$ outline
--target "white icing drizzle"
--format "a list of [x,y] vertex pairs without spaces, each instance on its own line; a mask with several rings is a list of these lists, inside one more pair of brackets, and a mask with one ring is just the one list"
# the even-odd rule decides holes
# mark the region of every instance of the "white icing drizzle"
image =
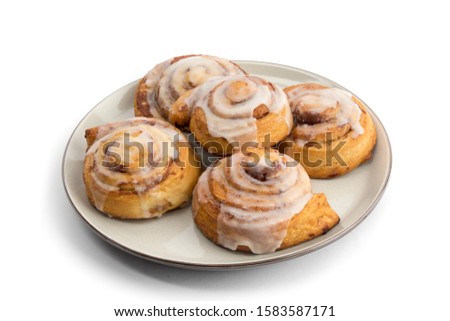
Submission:
[[151,114],[158,118],[165,117],[166,119],[171,106],[179,96],[203,83],[208,79],[212,77],[231,75],[242,75],[246,73],[236,65],[225,59],[217,57],[205,55],[199,55],[195,56],[189,56],[178,60],[172,63],[175,58],[163,62],[154,67],[146,76],[147,96]]
[[[337,127],[349,124],[351,129],[351,136],[354,138],[364,133],[364,129],[360,122],[362,112],[359,106],[352,99],[352,95],[346,91],[336,88],[312,89],[305,89],[301,87],[297,87],[287,91],[287,95],[292,109],[302,113],[306,110],[309,114],[316,115],[322,114],[328,110],[332,109],[333,117],[325,121],[313,124],[297,124],[297,128],[307,136],[315,136],[330,131]],[[304,139],[296,138],[295,141],[297,145],[304,146],[308,141]]]
[[[272,149],[268,157],[261,157],[251,169],[242,162],[252,161],[252,157],[237,153],[231,156],[231,166],[226,168],[225,161],[218,167],[210,167],[200,177],[195,192],[199,203],[213,202],[221,208],[217,219],[218,229],[218,244],[235,251],[238,246],[248,246],[253,253],[260,254],[273,252],[280,246],[286,234],[289,223],[292,217],[301,212],[312,196],[310,180],[304,169],[288,156],[280,154]],[[222,202],[211,192],[209,180],[221,184],[226,192],[226,202]],[[196,207],[192,211],[196,216]]]
[[104,204],[109,193],[109,192],[117,190],[106,184],[103,184],[100,180],[100,183],[97,179],[95,182],[98,186],[102,186],[101,187],[100,189],[91,189],[92,195],[94,202],[95,207],[99,210],[103,212]]
[[[99,211],[104,211],[104,203],[109,194],[119,191],[122,185],[137,193],[141,205],[141,209],[143,217],[153,217],[162,215],[160,211],[151,212],[146,203],[146,195],[151,192],[151,189],[163,180],[172,161],[178,157],[175,146],[171,143],[177,138],[181,142],[187,142],[186,137],[165,122],[157,119],[150,119],[142,117],[138,117],[125,121],[103,125],[98,128],[96,140],[88,150],[86,155],[92,155],[93,159],[92,169],[90,173],[92,180],[96,187],[91,189],[95,206]],[[121,161],[113,167],[120,166],[126,168],[122,172],[104,165],[104,161],[109,162],[113,159],[107,159],[104,150],[109,144],[113,144],[110,151],[114,153]],[[129,134],[127,147],[125,140],[125,133]],[[142,151],[137,146],[137,145],[142,146]],[[152,163],[148,162],[151,157]]]
[[162,73],[170,64],[171,60],[167,60],[157,65],[146,74],[145,78],[145,82],[147,89],[147,101],[149,105],[149,111],[151,115],[155,118],[160,119],[164,119],[159,111],[158,104],[156,100],[156,93],[159,87],[159,80]]
[[[257,142],[257,132],[256,119],[253,114],[254,110],[261,105],[265,105],[268,109],[270,113],[278,113],[285,109],[285,122],[290,132],[293,125],[292,116],[285,93],[277,86],[255,76],[230,76],[226,77],[219,77],[211,79],[195,89],[192,94],[185,102],[191,110],[197,107],[201,108],[205,114],[207,127],[210,134],[215,137],[221,137],[225,139],[230,143],[235,142],[243,143],[251,141]],[[245,86],[241,85],[245,82]]]

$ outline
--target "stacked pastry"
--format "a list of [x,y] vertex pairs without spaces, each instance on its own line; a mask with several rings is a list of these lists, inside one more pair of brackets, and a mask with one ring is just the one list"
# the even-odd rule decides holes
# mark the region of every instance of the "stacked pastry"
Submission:
[[[360,101],[348,92],[315,84],[299,84],[283,89],[265,79],[248,74],[237,64],[222,58],[204,55],[187,55],[173,58],[157,65],[144,76],[138,85],[134,107],[136,118],[85,130],[88,147],[85,159],[84,179],[89,200],[100,211],[116,218],[148,218],[157,217],[188,202],[193,198],[193,218],[199,230],[214,243],[229,249],[257,253],[268,253],[295,245],[325,233],[339,222],[339,217],[330,206],[324,194],[312,194],[310,178],[328,178],[347,173],[369,159],[376,140],[375,128],[369,115]],[[184,132],[190,132],[202,149],[221,158],[201,174],[201,167],[193,148],[188,142]]]

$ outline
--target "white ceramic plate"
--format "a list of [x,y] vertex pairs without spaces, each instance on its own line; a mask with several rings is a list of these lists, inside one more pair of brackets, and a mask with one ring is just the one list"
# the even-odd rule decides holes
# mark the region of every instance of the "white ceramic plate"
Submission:
[[[84,155],[86,146],[84,135],[85,129],[106,123],[133,117],[133,99],[138,80],[127,85],[108,96],[90,111],[75,129],[68,143],[63,161],[63,179],[68,197],[82,218],[99,236],[121,249],[146,259],[168,265],[198,269],[224,269],[249,267],[276,262],[304,255],[323,247],[338,239],[353,229],[370,213],[381,197],[389,178],[391,167],[391,152],[389,140],[386,132],[376,115],[366,106],[376,125],[378,140],[371,160],[365,163],[355,170],[344,176],[327,180],[312,180],[313,192],[322,192],[326,194],[331,205],[340,216],[341,220],[339,224],[323,236],[288,249],[265,255],[258,255],[234,252],[218,247],[204,237],[196,228],[191,217],[191,207],[175,210],[158,219],[133,221],[113,219],[107,217],[91,206],[85,194],[82,176]],[[237,61],[248,73],[261,76],[283,87],[301,82],[315,82],[330,86],[343,87],[327,79],[309,72],[286,66],[269,63],[249,61]]]

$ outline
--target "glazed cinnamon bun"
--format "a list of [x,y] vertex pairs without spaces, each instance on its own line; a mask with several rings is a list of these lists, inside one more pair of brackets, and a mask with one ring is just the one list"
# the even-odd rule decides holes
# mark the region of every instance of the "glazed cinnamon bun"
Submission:
[[290,157],[272,149],[255,149],[249,148],[246,154],[238,152],[227,158],[221,159],[214,167],[210,167],[202,174],[194,191],[193,200],[193,214],[195,223],[201,232],[214,243],[231,250],[248,251],[258,254],[269,253],[292,246],[311,239],[323,234],[335,226],[339,221],[339,217],[329,205],[324,194],[312,194],[310,179],[302,167]]
[[85,158],[83,176],[89,201],[100,211],[110,216],[119,218],[134,219],[158,217],[170,210],[181,206],[190,201],[193,189],[200,174],[199,164],[194,157],[194,153],[183,134],[177,129],[163,120],[140,117],[104,125],[86,130],[86,138],[88,146]]
[[284,89],[288,97],[294,118],[294,127],[289,137],[281,144],[279,149],[299,161],[311,178],[327,178],[342,175],[352,170],[371,157],[371,153],[376,143],[376,130],[371,118],[361,101],[346,91],[336,88],[330,88],[316,83],[306,83],[288,87]]
[[202,84],[208,79],[212,77],[231,75],[244,75],[245,73],[237,64],[225,59],[213,56],[205,55],[187,55],[173,58],[163,62],[157,65],[144,76],[138,85],[137,91],[135,97],[135,115],[149,117],[162,118],[179,127],[187,127],[189,124],[190,111],[185,109],[172,108],[172,104],[187,91],[192,89]]
[[229,155],[235,150],[250,144],[267,147],[274,145],[286,137],[292,129],[293,123],[293,118],[286,95],[279,87],[261,78],[254,76],[229,76],[211,79],[186,94],[173,105],[192,110],[190,129],[198,142],[209,152],[218,155]]

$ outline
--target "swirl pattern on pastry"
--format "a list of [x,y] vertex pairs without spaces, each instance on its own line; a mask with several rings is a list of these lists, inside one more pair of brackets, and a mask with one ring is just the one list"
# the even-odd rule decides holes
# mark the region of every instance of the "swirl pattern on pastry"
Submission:
[[135,112],[136,116],[163,118],[177,126],[183,127],[188,126],[190,110],[175,110],[171,109],[172,104],[187,91],[192,89],[200,85],[210,78],[214,77],[230,75],[242,75],[246,73],[236,64],[228,60],[214,56],[204,55],[187,55],[173,58],[156,65],[141,81],[138,87],[135,99]]
[[148,218],[160,216],[164,213],[189,201],[200,171],[192,150],[188,144],[186,137],[178,130],[165,121],[146,118],[133,118],[128,120],[104,125],[86,130],[86,137],[88,145],[84,166],[84,179],[89,200],[99,210],[111,216],[123,218]]
[[193,113],[191,117],[190,130],[202,146],[212,142],[217,142],[214,153],[221,154],[231,154],[233,144],[239,147],[248,142],[255,142],[261,146],[272,146],[287,136],[291,130],[293,125],[292,115],[286,95],[279,87],[261,78],[254,76],[229,76],[211,79],[187,94],[183,101],[179,101],[175,104],[185,104]]
[[364,128],[360,125],[360,120],[362,112],[357,103],[352,99],[352,95],[347,92],[337,88],[329,88],[316,84],[301,86],[286,90],[297,127],[293,130],[293,137],[298,140],[298,144],[305,144],[310,141],[326,141],[325,132],[332,132],[335,134],[334,139],[339,139],[351,131],[352,137],[356,137],[364,133]]
[[280,148],[282,151],[290,155],[301,163],[312,178],[325,178],[344,174],[356,167],[365,160],[369,158],[376,141],[376,134],[374,125],[369,115],[360,101],[349,93],[341,89],[328,87],[313,83],[306,83],[288,87],[284,89],[288,97],[294,119],[294,129],[285,142],[291,142],[292,146]]
[[[250,251],[257,254],[267,253],[300,243],[321,234],[330,229],[340,220],[324,200],[320,199],[320,210],[312,210],[304,211],[307,204],[314,207],[318,200],[312,196],[309,177],[301,166],[290,157],[271,149],[249,149],[249,153],[245,154],[238,152],[227,158],[220,160],[216,166],[208,168],[201,176],[194,192],[193,201],[193,210],[194,220],[203,234],[215,243],[232,250]],[[302,222],[307,222],[302,226]],[[294,220],[296,216],[300,217]]]

